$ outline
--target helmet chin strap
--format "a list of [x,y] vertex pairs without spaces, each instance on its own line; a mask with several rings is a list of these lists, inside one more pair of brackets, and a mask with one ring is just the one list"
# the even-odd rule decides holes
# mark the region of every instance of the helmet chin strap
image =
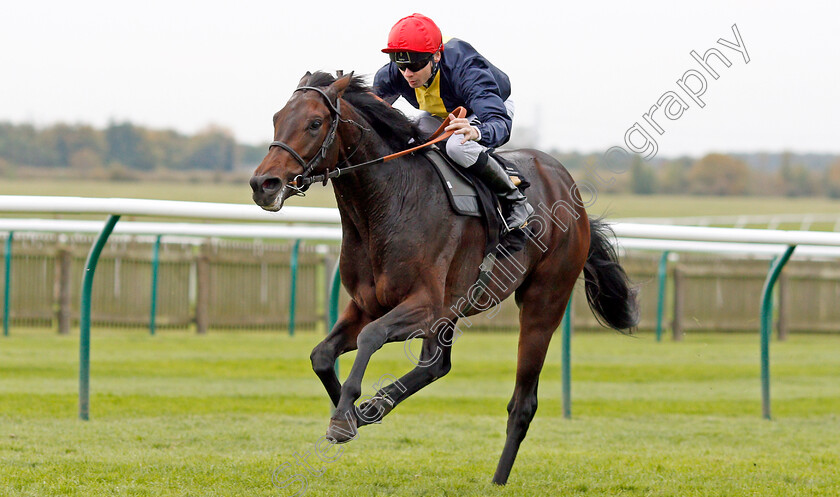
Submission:
[[431,85],[439,69],[439,64],[433,59],[431,60],[432,66],[432,71],[430,76],[423,86],[427,88]]

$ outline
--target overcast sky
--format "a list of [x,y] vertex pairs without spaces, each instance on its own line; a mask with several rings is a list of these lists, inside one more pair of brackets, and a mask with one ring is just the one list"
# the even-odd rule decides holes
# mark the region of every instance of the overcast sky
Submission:
[[[125,2],[92,0],[4,2],[0,8],[0,120],[48,125],[58,121],[103,126],[113,120],[192,133],[212,124],[230,129],[241,142],[258,143],[272,139],[271,116],[283,105],[306,70],[351,70],[370,76],[388,59],[381,51],[392,23],[418,10],[434,19],[445,35],[465,39],[510,76],[517,109],[513,127],[539,127],[540,147],[597,152],[625,142],[625,134],[637,121],[655,141],[660,157],[715,151],[755,151],[840,152],[840,3],[832,1],[789,2],[759,1],[510,2],[364,2],[261,0],[203,1],[152,0]],[[689,107],[674,120],[654,115],[663,133],[658,135],[642,116],[669,90],[680,96]],[[701,109],[676,83],[688,70],[696,70],[708,80]],[[714,46],[732,62],[728,68],[715,59],[710,62],[720,78],[712,79],[689,54],[693,49],[701,55]],[[737,51],[717,43],[721,39],[736,42],[731,25],[736,24],[750,60]]]

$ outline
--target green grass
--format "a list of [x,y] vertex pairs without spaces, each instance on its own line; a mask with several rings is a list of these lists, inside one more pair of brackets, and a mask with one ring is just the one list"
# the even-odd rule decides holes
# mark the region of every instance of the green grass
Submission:
[[[295,485],[282,489],[272,486],[272,472],[280,482],[298,472],[306,475],[307,490],[299,495],[518,496],[572,495],[577,496],[835,496],[840,485],[840,353],[840,335],[798,335],[772,344],[773,422],[760,419],[758,340],[753,334],[689,335],[683,343],[656,343],[650,334],[628,337],[610,333],[578,333],[573,340],[573,420],[562,418],[559,339],[552,345],[540,384],[540,406],[506,488],[489,483],[504,440],[505,409],[515,378],[516,335],[467,333],[455,344],[452,372],[399,406],[381,425],[368,426],[330,464],[320,463],[313,451],[324,433],[329,415],[327,396],[309,367],[308,355],[319,334],[220,333],[204,336],[162,331],[155,338],[139,331],[93,330],[91,421],[77,420],[78,336],[62,337],[46,331],[12,329],[12,337],[0,339],[0,486],[2,495],[150,496],[293,495]],[[363,385],[369,395],[377,379],[387,374],[399,375],[411,368],[401,344],[389,345],[375,355]],[[295,461],[307,455],[318,477],[305,472]],[[341,372],[348,372],[352,354],[341,362]]]
[[[657,195],[599,194],[589,209],[590,214],[605,215],[611,218],[634,217],[670,217],[716,215],[752,215],[790,213],[837,213],[840,209],[840,201],[822,198],[751,197],[686,196],[682,195]],[[54,181],[7,179],[0,180],[0,195],[31,195],[142,198],[251,204],[251,191],[244,176],[241,183],[201,183],[165,181],[110,182],[87,180],[70,180]],[[313,184],[305,198],[291,198],[286,205],[329,207],[335,207],[335,200],[331,188]]]
[[[73,180],[49,181],[26,179],[3,179],[0,183],[0,195],[32,195],[134,198],[252,204],[251,189],[248,183],[248,178],[246,174],[240,183],[172,181],[154,181],[150,180],[123,182],[114,182],[90,180]],[[335,207],[335,200],[331,188],[324,188],[317,185],[312,187],[305,198],[291,198],[289,205],[323,206]]]

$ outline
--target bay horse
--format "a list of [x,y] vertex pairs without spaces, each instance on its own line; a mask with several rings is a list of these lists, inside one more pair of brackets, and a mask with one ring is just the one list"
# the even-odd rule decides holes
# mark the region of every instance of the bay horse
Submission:
[[[254,202],[268,211],[279,211],[288,197],[300,193],[316,173],[318,181],[331,177],[343,229],[339,267],[341,279],[351,298],[331,331],[312,351],[311,364],[335,407],[325,437],[338,444],[355,438],[357,427],[378,421],[403,400],[449,372],[452,345],[459,331],[457,322],[488,308],[474,292],[488,236],[480,218],[455,215],[431,163],[416,155],[407,155],[382,165],[375,160],[421,141],[419,129],[402,113],[376,97],[361,77],[306,73],[284,107],[273,116],[274,141],[250,180]],[[560,323],[577,278],[583,271],[587,300],[601,322],[617,330],[633,329],[639,320],[636,296],[610,242],[610,228],[600,221],[588,218],[573,178],[558,161],[543,152],[525,149],[502,152],[502,156],[515,163],[531,184],[526,196],[538,211],[529,220],[531,242],[514,254],[501,254],[483,293],[500,301],[513,294],[521,313],[515,386],[509,403],[506,441],[492,482],[506,484],[515,458],[537,409],[537,385],[551,337]],[[357,407],[363,376],[373,353],[389,342],[422,339],[422,349],[415,368]],[[345,383],[340,383],[333,366],[339,355],[359,350]],[[341,174],[340,168],[374,162]]]

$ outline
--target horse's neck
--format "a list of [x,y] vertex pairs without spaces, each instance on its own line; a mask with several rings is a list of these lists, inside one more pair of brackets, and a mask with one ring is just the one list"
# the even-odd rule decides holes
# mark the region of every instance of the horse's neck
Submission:
[[[367,237],[396,228],[401,223],[405,222],[399,212],[406,207],[406,201],[412,202],[418,191],[417,185],[421,180],[417,178],[419,171],[406,163],[411,159],[402,159],[358,168],[332,181],[338,207],[341,212],[345,222],[350,222],[362,236]],[[371,135],[366,139],[369,143],[352,158],[352,162],[356,164],[372,160],[392,153],[377,136]]]
[[[396,197],[405,195],[404,186],[405,169],[393,167],[400,164],[384,163],[359,168],[340,178],[332,181],[338,207],[346,219],[354,224],[359,232],[370,232],[371,228],[382,227],[385,223],[396,222],[393,211]],[[360,158],[365,161],[377,158],[377,152]]]

